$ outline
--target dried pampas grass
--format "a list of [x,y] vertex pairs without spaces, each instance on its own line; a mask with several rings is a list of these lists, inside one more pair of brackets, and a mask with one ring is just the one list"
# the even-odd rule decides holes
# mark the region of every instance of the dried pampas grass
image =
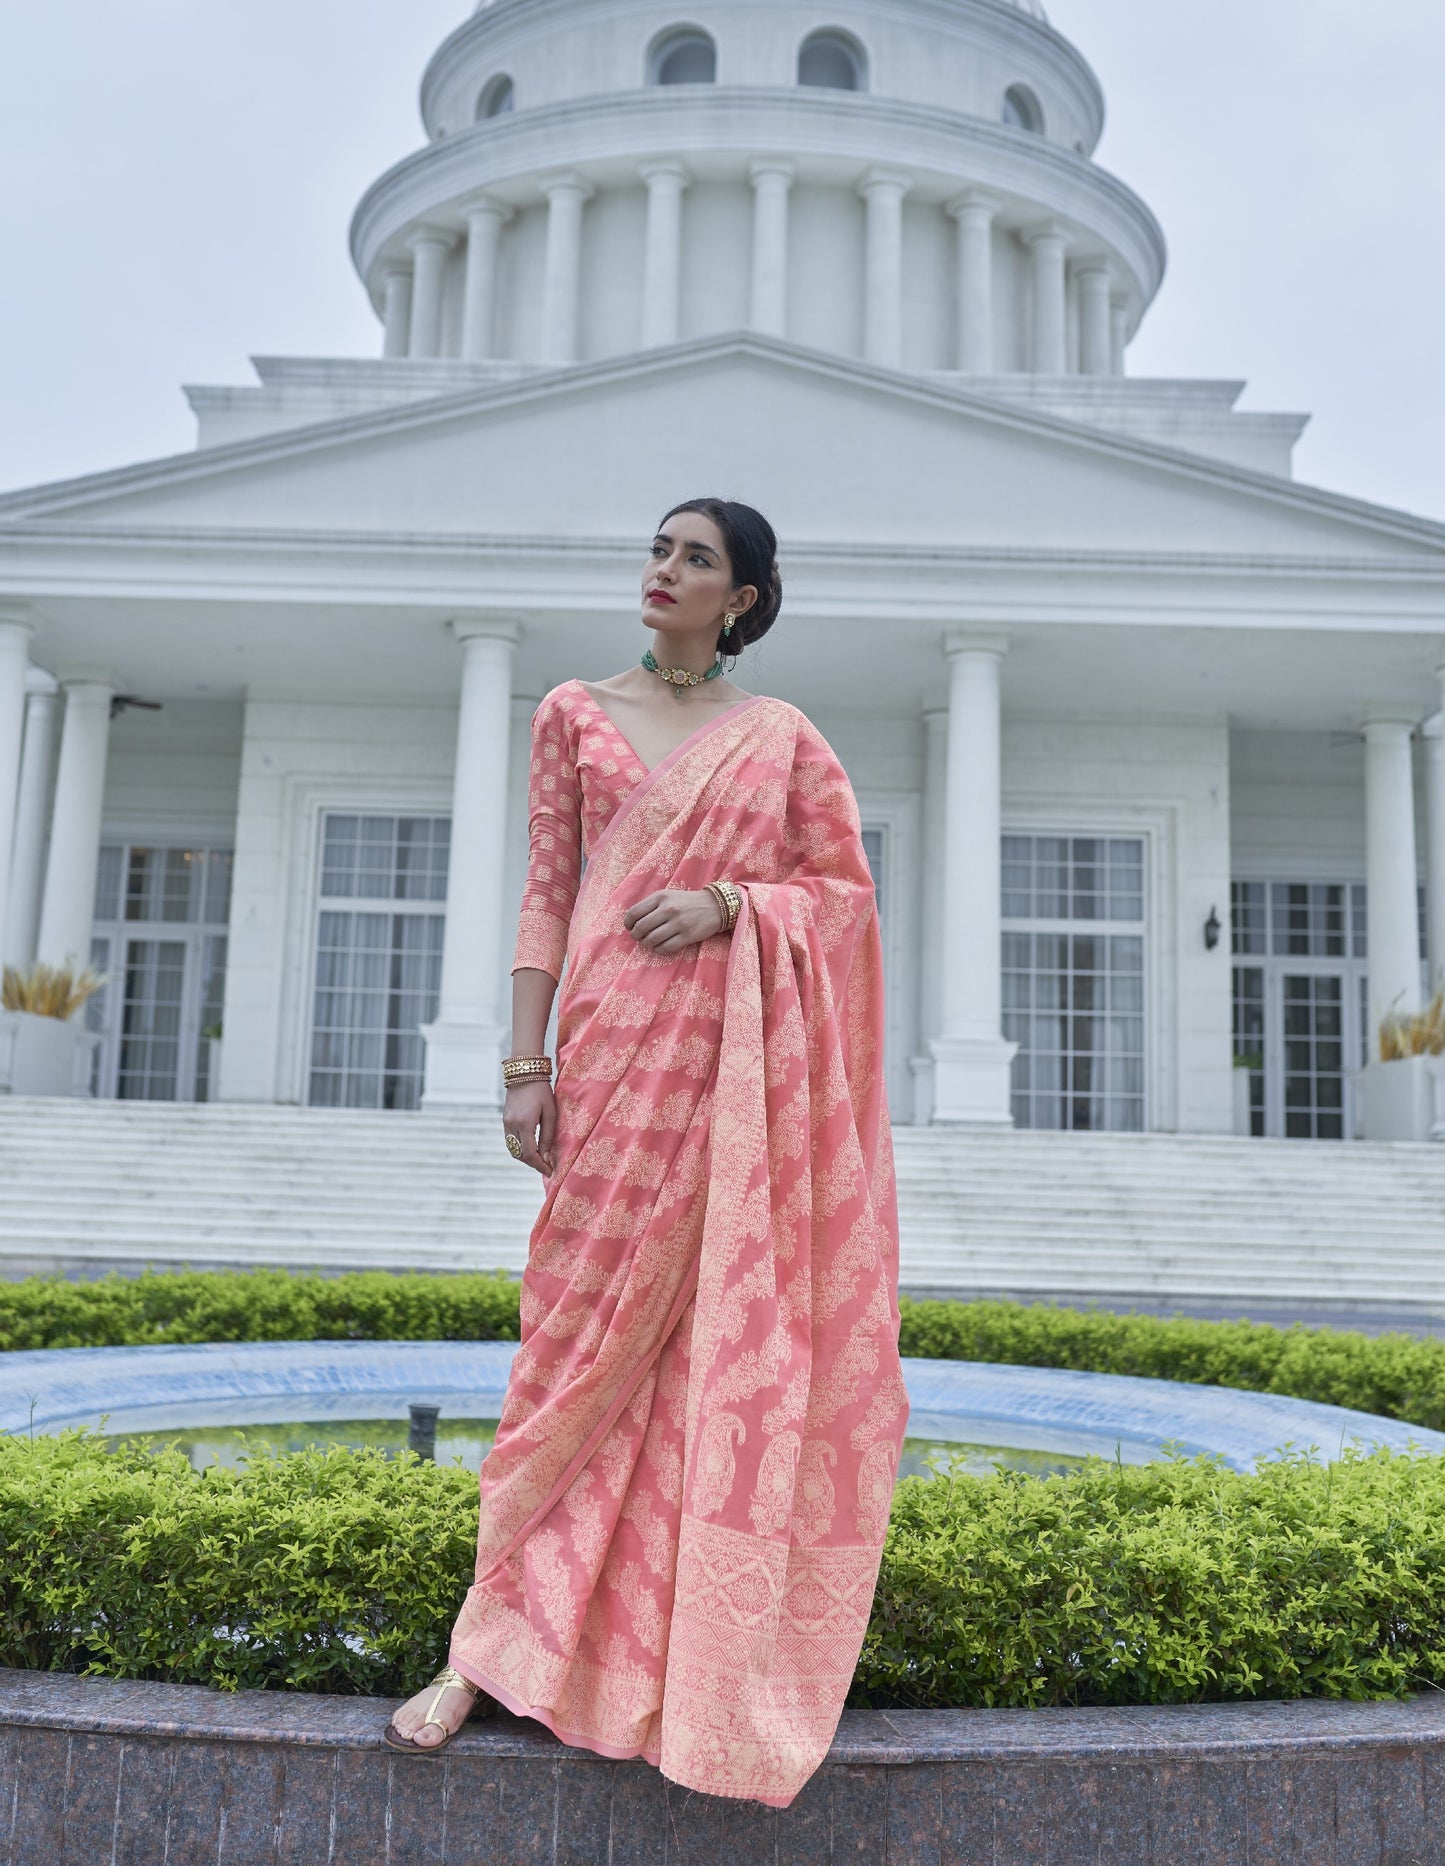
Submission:
[[1407,1016],[1391,1016],[1383,1019],[1380,1028],[1380,1056],[1382,1061],[1402,1060],[1417,1055],[1445,1055],[1445,985],[1441,985],[1423,1011]]
[[23,971],[7,966],[3,972],[3,986],[0,990],[0,1009],[67,1020],[105,985],[107,976],[89,967],[53,966],[37,962]]

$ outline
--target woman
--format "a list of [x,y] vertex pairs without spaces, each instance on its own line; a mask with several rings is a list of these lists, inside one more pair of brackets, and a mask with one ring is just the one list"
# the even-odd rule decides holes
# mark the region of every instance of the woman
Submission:
[[[782,597],[772,527],[747,505],[703,498],[666,515],[644,571],[642,616],[654,639],[640,666],[593,687],[570,679],[546,695],[533,718],[529,872],[515,954],[513,1040],[504,1121],[508,1149],[547,1179],[521,1291],[521,1337],[494,1446],[483,1463],[477,1576],[454,1627],[448,1669],[397,1713],[387,1741],[415,1752],[442,1749],[481,1693],[606,1757],[644,1757],[686,1788],[787,1806],[828,1752],[870,1613],[907,1409],[898,1355],[896,1192],[884,1086],[882,945],[855,797],[831,748],[796,707],[734,686],[721,667],[772,628]],[[564,959],[555,1093],[541,1049]]]

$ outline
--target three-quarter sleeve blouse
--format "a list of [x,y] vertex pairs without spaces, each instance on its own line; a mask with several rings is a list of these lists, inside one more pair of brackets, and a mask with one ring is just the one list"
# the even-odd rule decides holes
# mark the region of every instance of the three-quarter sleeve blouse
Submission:
[[544,970],[560,983],[572,914],[587,853],[629,791],[648,774],[635,752],[578,680],[571,680],[551,690],[539,704],[532,719],[528,809],[529,858],[512,971],[526,967]]

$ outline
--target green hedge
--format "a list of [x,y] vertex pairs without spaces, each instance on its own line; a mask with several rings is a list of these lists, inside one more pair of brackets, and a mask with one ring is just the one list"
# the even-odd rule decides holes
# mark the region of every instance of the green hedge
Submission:
[[519,1336],[519,1284],[501,1272],[485,1275],[354,1273],[332,1278],[262,1269],[243,1272],[146,1273],[134,1278],[111,1275],[90,1283],[38,1276],[0,1286],[0,1350],[273,1340],[516,1340]]
[[1095,1459],[1077,1475],[1043,1480],[1005,1473],[983,1482],[908,1479],[898,1487],[881,1583],[855,1681],[853,1702],[878,1706],[1150,1704],[1309,1696],[1374,1699],[1445,1682],[1445,1461],[1379,1452],[1323,1467],[1292,1458],[1240,1476],[1204,1459],[1126,1468]]
[[274,1687],[344,1693],[418,1690],[445,1660],[446,1630],[472,1577],[476,1554],[477,1480],[462,1468],[423,1465],[409,1452],[393,1458],[378,1449],[311,1451],[195,1473],[183,1453],[128,1445],[109,1453],[100,1440],[74,1433],[0,1440],[0,1665],[239,1687]]
[[[1127,1315],[1000,1302],[916,1302],[903,1299],[901,1344],[904,1354],[1152,1376],[1284,1394],[1354,1408],[1445,1430],[1445,1343],[1396,1334],[1373,1337],[1343,1331]],[[42,1277],[0,1286],[0,1349],[291,1339],[517,1339],[519,1285],[505,1276],[363,1273],[331,1278],[260,1269],[242,1273],[196,1272],[106,1278],[89,1284]]]
[[[984,1480],[906,1479],[899,1487],[872,1620],[852,1693],[855,1704],[935,1706],[1149,1703],[1301,1696],[1386,1697],[1445,1680],[1445,1461],[1377,1454],[1320,1467],[1293,1460],[1242,1477],[1206,1460],[1130,1468],[1094,1461],[1077,1474],[1041,1480],[1006,1472]],[[373,1450],[309,1452],[194,1473],[180,1453],[120,1449],[74,1434],[0,1441],[0,1665],[218,1685],[400,1694],[419,1688],[444,1659],[449,1625],[473,1572],[476,1512],[475,1477]]]

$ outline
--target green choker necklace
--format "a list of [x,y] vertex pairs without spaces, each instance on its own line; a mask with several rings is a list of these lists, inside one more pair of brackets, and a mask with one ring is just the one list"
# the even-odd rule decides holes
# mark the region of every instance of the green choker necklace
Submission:
[[641,657],[641,665],[656,673],[673,687],[674,697],[681,700],[683,688],[697,685],[720,676],[723,671],[722,662],[718,659],[705,673],[699,674],[680,668],[664,668],[657,662],[650,648]]

